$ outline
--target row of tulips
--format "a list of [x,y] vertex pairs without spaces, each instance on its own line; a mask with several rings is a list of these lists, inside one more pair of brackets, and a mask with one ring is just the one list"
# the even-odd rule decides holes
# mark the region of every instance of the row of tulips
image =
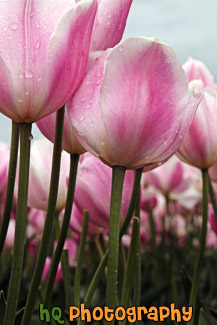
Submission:
[[[24,325],[30,324],[39,291],[46,308],[50,307],[55,279],[61,264],[66,296],[66,307],[70,304],[69,266],[76,264],[74,291],[74,304],[80,306],[80,288],[81,272],[87,234],[96,238],[102,234],[100,243],[96,240],[96,245],[101,253],[101,261],[89,286],[84,302],[90,306],[91,299],[106,266],[106,305],[111,308],[117,307],[117,285],[119,265],[119,248],[131,238],[122,291],[122,306],[127,307],[130,303],[130,294],[133,283],[130,279],[134,262],[137,270],[135,304],[140,305],[141,277],[141,248],[148,237],[153,250],[156,246],[158,223],[161,229],[163,253],[167,250],[168,240],[173,241],[172,231],[176,222],[185,222],[183,209],[195,211],[195,216],[200,215],[195,206],[199,208],[202,194],[202,222],[199,249],[190,291],[189,305],[194,307],[193,319],[188,324],[197,324],[198,315],[196,311],[199,278],[206,244],[209,192],[214,212],[210,210],[211,225],[215,232],[217,211],[215,192],[207,171],[215,178],[215,165],[217,161],[215,128],[216,120],[216,86],[210,73],[201,62],[190,60],[182,67],[172,49],[154,38],[135,37],[120,42],[132,0],[107,1],[103,0],[56,0],[45,3],[41,0],[23,1],[12,0],[0,3],[1,15],[0,47],[1,53],[0,112],[12,119],[12,135],[8,174],[4,162],[8,163],[8,155],[3,154],[3,180],[8,175],[7,189],[2,196],[3,209],[0,232],[0,252],[7,241],[8,227],[13,227],[15,213],[15,228],[11,274],[4,314],[2,321],[4,325],[11,325],[15,322],[26,249],[28,245],[37,256],[30,287],[20,321]],[[149,200],[151,185],[164,193],[166,210],[156,217],[154,210],[160,201],[156,194]],[[30,154],[32,122],[37,122],[39,129],[54,145],[46,140],[40,140],[34,143]],[[184,161],[202,170],[202,184],[197,171],[172,158],[175,153]],[[171,213],[171,200],[175,202],[175,217],[167,224],[167,220]],[[158,175],[161,168],[170,169],[170,174],[166,178],[166,170],[162,172],[165,179]],[[48,273],[43,293],[39,288],[42,280]],[[20,142],[20,150],[18,168],[19,172],[16,179],[18,147]],[[142,172],[145,172],[142,189],[140,185]],[[147,236],[147,220],[151,230]],[[52,229],[55,228],[55,243]],[[195,224],[201,224],[198,217]],[[72,232],[66,240],[70,228]],[[70,263],[66,253],[68,248]],[[14,207],[14,195],[17,201]],[[122,254],[124,261],[124,248]]]

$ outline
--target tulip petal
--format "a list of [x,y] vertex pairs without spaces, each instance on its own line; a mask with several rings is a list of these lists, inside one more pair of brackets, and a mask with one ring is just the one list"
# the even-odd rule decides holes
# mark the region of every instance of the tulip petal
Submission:
[[7,107],[2,103],[3,108],[1,112],[18,122],[22,120],[28,122],[28,116],[32,106],[36,109],[40,106],[41,100],[41,91],[45,89],[43,81],[46,64],[46,52],[49,39],[55,28],[57,21],[66,10],[75,6],[75,0],[52,0],[48,1],[40,0],[9,0],[0,2],[0,10],[1,14],[0,25],[0,48],[2,57],[9,72],[11,77],[11,83],[9,89],[6,83],[3,88],[3,93],[9,93]]
[[180,159],[199,168],[207,168],[213,165],[217,160],[217,149],[216,151],[217,143],[216,131],[217,127],[217,92],[215,89],[207,87],[204,91],[204,95],[202,100],[198,108],[192,124],[188,132],[185,136],[181,145],[177,153]]
[[87,150],[94,155],[100,157],[102,152],[103,154],[106,148],[106,154],[109,160],[112,156],[112,154],[106,139],[106,134],[101,114],[99,102],[100,88],[103,77],[104,71],[104,64],[105,58],[108,53],[107,50],[104,54],[97,58],[95,64],[89,69],[82,82],[82,85],[72,98],[67,104],[67,107],[71,121],[75,130],[76,135],[78,139]]
[[126,22],[128,15],[132,2],[132,0],[98,0],[98,8],[95,20],[94,22],[93,33],[91,41],[91,50],[93,51],[102,50],[106,50],[107,48],[111,48],[120,42],[125,28]]
[[[101,95],[100,99],[101,105],[102,115],[109,143],[112,149],[115,159],[119,164],[130,168],[143,156],[149,157],[158,147],[163,146],[170,136],[178,130],[183,113],[188,101],[187,78],[172,49],[163,44],[152,39],[136,38],[132,38],[118,45],[108,54],[105,64],[105,72],[101,90]],[[152,163],[149,158],[146,163]]]
[[71,9],[64,13],[57,25],[55,30],[51,37],[48,46],[46,62],[46,77],[48,88],[44,106],[46,106],[46,113],[40,112],[36,117],[37,120],[55,111],[56,107],[60,107],[64,105],[79,85],[85,72],[88,59],[90,40],[95,14],[96,14],[97,4],[95,0],[83,0],[76,5],[76,7]]
[[188,76],[189,81],[191,81],[197,79],[201,80],[203,82],[203,86],[205,87],[214,85],[214,79],[213,77],[207,68],[204,64],[204,63],[198,60],[195,60],[191,58],[190,57],[184,65],[183,64],[183,69],[184,69]]

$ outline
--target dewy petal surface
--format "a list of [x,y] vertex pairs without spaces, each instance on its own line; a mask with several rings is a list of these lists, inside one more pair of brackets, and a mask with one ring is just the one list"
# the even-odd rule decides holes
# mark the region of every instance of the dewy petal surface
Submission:
[[[8,83],[11,94],[8,98],[7,107],[4,98],[0,100],[1,111],[8,116],[13,118],[17,122],[33,122],[40,110],[44,109],[44,100],[50,87],[47,82],[56,82],[53,77],[49,74],[47,59],[48,43],[50,48],[54,47],[55,43],[54,39],[61,34],[58,28],[63,28],[62,19],[71,19],[71,21],[65,22],[66,34],[60,41],[64,55],[66,46],[70,52],[69,30],[68,25],[72,26],[78,18],[70,17],[68,13],[78,11],[78,7],[85,7],[88,16],[87,2],[89,3],[89,7],[96,6],[92,1],[84,0],[78,5],[72,0],[55,1],[53,0],[46,1],[40,0],[9,0],[0,2],[0,47],[1,55],[10,77],[10,81],[4,82],[1,78],[0,87],[3,91],[3,94],[7,92]],[[52,107],[53,111],[60,107]],[[54,54],[58,54],[57,49]],[[1,67],[3,62],[0,62]]]
[[98,0],[98,8],[96,16],[94,23],[93,32],[91,40],[91,45],[90,47],[92,51],[102,50],[106,50],[107,48],[111,48],[120,42],[125,28],[126,22],[131,5],[133,0]]
[[175,54],[172,49],[163,44],[150,39],[136,38],[138,39],[130,39],[115,47],[106,58],[104,79],[102,84],[100,101],[103,119],[109,142],[118,165],[129,166],[143,157],[148,156],[160,146],[170,137],[171,133],[175,133],[179,126],[184,113],[184,109],[188,102],[187,79],[181,66],[178,62]]
[[169,158],[176,151],[189,127],[192,121],[196,108],[200,101],[201,95],[197,88],[189,94],[187,77],[173,50],[164,44],[150,38],[133,38],[122,42],[99,57],[86,74],[81,85],[68,106],[69,113],[71,121],[83,146],[93,154],[99,157],[107,164],[124,166],[130,169],[154,165]]
[[207,87],[204,91],[204,95],[202,100],[198,108],[193,121],[189,130],[185,136],[181,145],[178,150],[177,154],[179,158],[188,163],[199,168],[208,168],[214,164],[217,160],[217,98],[217,92],[215,89]]

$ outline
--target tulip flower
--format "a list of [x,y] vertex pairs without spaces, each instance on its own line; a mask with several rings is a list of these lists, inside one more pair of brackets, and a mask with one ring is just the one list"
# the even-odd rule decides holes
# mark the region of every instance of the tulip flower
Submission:
[[[200,238],[200,247],[195,266],[194,274],[190,296],[189,305],[192,305],[195,309],[198,284],[200,272],[202,266],[202,262],[206,245],[207,226],[208,218],[208,199],[209,187],[208,168],[215,164],[217,161],[217,130],[217,90],[211,75],[207,70],[205,66],[197,61],[191,60],[183,66],[190,80],[200,77],[203,84],[204,90],[203,98],[198,108],[193,121],[177,153],[179,158],[191,165],[201,169],[203,181],[203,214]],[[194,315],[189,324],[192,325],[195,323],[195,315]]]
[[191,209],[200,201],[201,197],[201,188],[200,184],[201,176],[197,169],[182,162],[175,155],[165,163],[152,171],[145,174],[145,180],[153,185],[157,189],[167,196],[170,199],[180,202],[180,204],[189,209]]
[[8,169],[9,159],[10,148],[6,143],[0,142],[0,196],[5,192],[7,184],[7,173]]
[[131,38],[106,51],[98,58],[86,74],[78,90],[67,105],[69,115],[79,141],[85,149],[113,168],[111,205],[110,210],[108,267],[108,275],[106,297],[106,304],[111,308],[115,307],[114,297],[116,290],[118,259],[119,233],[121,210],[122,189],[124,178],[125,169],[133,169],[155,165],[169,158],[176,151],[189,127],[201,96],[195,84],[191,86],[191,94],[188,90],[188,84],[186,76],[172,49],[154,39],[142,38]]
[[189,130],[185,136],[177,154],[183,161],[201,169],[204,168],[209,168],[217,162],[217,91],[214,86],[213,80],[211,75],[206,68],[200,61],[190,60],[183,67],[186,71],[189,77],[189,81],[200,77],[204,87],[204,94],[196,113],[192,124]]
[[[47,209],[49,191],[51,170],[52,162],[52,158],[53,144],[44,137],[38,139],[33,143],[32,150],[30,158],[30,166],[29,185],[28,202],[28,206],[37,209],[46,211]],[[69,168],[70,162],[69,157],[67,153],[63,152],[61,162],[60,176],[58,194],[56,209],[57,211],[61,211],[65,205],[67,192],[66,179],[68,175]]]
[[[111,195],[112,171],[109,167],[104,164],[99,160],[90,154],[86,153],[80,163],[78,169],[77,179],[76,184],[74,202],[82,215],[84,210],[89,210],[89,222],[99,228],[108,228],[109,224],[110,201]],[[134,174],[131,170],[126,173],[123,190],[121,220],[125,217],[130,200],[132,191],[134,178]]]
[[93,66],[89,69],[76,93],[67,105],[70,118],[80,143],[89,151],[110,166],[119,165],[131,169],[157,164],[171,156],[177,149],[190,125],[201,96],[198,83],[191,84],[189,93],[187,78],[172,49],[165,45],[153,39],[143,38],[131,38],[119,44],[112,49],[108,50],[98,58]]
[[88,58],[91,35],[97,7],[97,0],[82,0],[77,3],[73,0],[54,1],[31,1],[31,3],[23,1],[12,0],[12,1],[0,1],[0,9],[2,17],[0,23],[0,49],[1,53],[0,64],[1,75],[0,86],[0,111],[14,121],[27,123],[34,122],[48,115],[63,106],[76,89],[81,81],[85,71]]
[[214,79],[210,72],[203,62],[201,61],[190,58],[189,58],[185,64],[183,66],[184,69],[187,74],[189,82],[193,80],[198,79],[202,81],[204,87],[211,87],[215,86],[214,81]]
[[215,216],[213,209],[211,205],[209,205],[209,222],[212,229],[216,235],[217,237],[217,224]]
[[[74,203],[73,205],[71,217],[70,221],[70,225],[69,225],[71,230],[81,235],[82,231],[83,218],[83,214],[78,208],[76,204]],[[88,235],[90,236],[98,234],[103,231],[102,230],[102,229],[96,226],[92,223],[89,220],[88,225]]]

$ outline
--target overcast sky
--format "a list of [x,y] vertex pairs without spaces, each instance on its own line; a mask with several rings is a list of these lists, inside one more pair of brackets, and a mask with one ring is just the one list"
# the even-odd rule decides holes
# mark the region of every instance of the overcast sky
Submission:
[[[217,7],[217,0],[133,0],[133,4],[130,13],[125,31],[124,38],[135,36],[147,36],[156,37],[161,41],[166,43],[174,49],[182,64],[189,56],[203,61],[208,67],[217,81],[217,21],[216,17]],[[11,121],[0,113],[0,141],[10,141]],[[33,127],[33,135],[35,139],[38,136],[39,132]]]

